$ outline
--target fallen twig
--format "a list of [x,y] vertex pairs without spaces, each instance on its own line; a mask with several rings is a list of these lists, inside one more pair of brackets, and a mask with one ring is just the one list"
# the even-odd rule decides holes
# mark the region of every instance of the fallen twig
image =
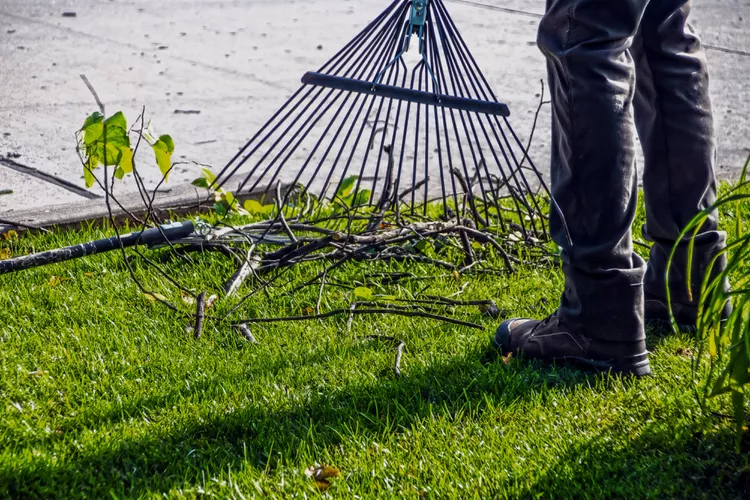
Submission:
[[243,324],[239,324],[241,325],[237,325],[237,329],[245,340],[257,346],[258,342],[248,327]]
[[370,340],[378,340],[382,341],[384,340],[396,343],[396,355],[394,365],[394,373],[396,377],[400,377],[402,373],[401,370],[401,363],[403,355],[404,350],[406,345],[404,341],[396,338],[388,336],[371,335],[364,338]]
[[229,281],[225,284],[224,289],[226,293],[226,297],[229,297],[235,293],[242,285],[246,279],[253,271],[253,266],[258,266],[258,260],[253,258],[253,252],[255,248],[253,245],[248,251],[242,264]]
[[194,332],[194,336],[196,340],[201,338],[203,331],[204,322],[205,318],[205,310],[206,292],[203,292],[198,295],[197,300],[197,309],[195,325]]

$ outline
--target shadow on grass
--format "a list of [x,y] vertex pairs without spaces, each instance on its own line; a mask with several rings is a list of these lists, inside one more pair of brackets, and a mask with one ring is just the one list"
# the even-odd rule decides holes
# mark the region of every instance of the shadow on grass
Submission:
[[[281,409],[270,410],[257,400],[234,411],[201,418],[186,418],[168,428],[155,428],[150,434],[121,438],[88,452],[54,462],[29,459],[19,468],[0,467],[0,496],[37,498],[47,496],[73,497],[140,496],[200,485],[202,472],[237,471],[247,466],[271,472],[311,447],[332,449],[345,444],[353,429],[372,440],[435,415],[451,418],[459,413],[462,419],[477,419],[488,403],[501,408],[514,406],[533,397],[542,398],[554,389],[574,390],[580,386],[606,385],[614,382],[604,376],[587,374],[570,369],[550,369],[518,363],[506,368],[493,352],[477,350],[447,361],[409,370],[401,379],[386,378],[366,384],[353,385],[328,394],[317,394],[304,403],[290,402]],[[693,490],[704,484],[726,492],[726,480],[744,489],[749,485],[747,477],[724,478],[740,467],[725,442],[703,441],[688,430],[671,429],[664,422],[652,426],[626,449],[609,450],[606,442],[593,440],[560,460],[534,486],[545,496],[561,497],[591,490],[592,496],[633,493],[642,483],[644,495],[660,485],[653,482],[672,477],[676,483],[687,481]],[[156,408],[172,400],[166,387],[158,396],[131,401],[126,405],[137,415],[139,408]],[[104,421],[126,423],[121,409],[100,417]],[[197,387],[194,395],[209,389],[210,380],[204,387]],[[674,492],[674,488],[663,487],[661,491]]]
[[750,498],[750,466],[747,453],[750,449],[750,443],[745,443],[741,454],[733,453],[734,433],[727,427],[706,437],[697,426],[674,425],[670,422],[658,422],[650,425],[626,446],[614,448],[605,438],[599,437],[572,449],[541,477],[531,489],[530,495],[540,498],[710,498]]

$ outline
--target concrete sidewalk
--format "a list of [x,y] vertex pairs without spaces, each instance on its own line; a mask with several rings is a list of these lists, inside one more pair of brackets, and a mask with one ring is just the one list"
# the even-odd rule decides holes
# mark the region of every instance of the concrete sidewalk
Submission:
[[[176,143],[175,161],[186,161],[171,175],[170,184],[192,181],[201,172],[198,163],[211,164],[217,172],[291,94],[306,71],[317,69],[386,6],[386,0],[304,0],[162,0],[158,3],[144,0],[4,0],[0,5],[0,154],[22,168],[0,162],[0,189],[14,192],[0,196],[0,213],[9,214],[11,209],[41,207],[84,200],[82,170],[75,149],[74,133],[97,106],[78,75],[86,74],[111,113],[121,110],[134,120],[144,105],[157,133],[171,133]],[[450,11],[499,98],[510,104],[513,125],[524,138],[529,132],[538,101],[539,83],[545,76],[543,59],[534,42],[544,0],[447,0]],[[712,72],[712,90],[719,135],[719,172],[726,178],[737,174],[750,148],[750,91],[744,81],[750,69],[750,0],[695,0],[694,23],[705,41]],[[548,160],[549,107],[544,107],[531,154],[542,167]],[[156,168],[141,167],[151,187],[160,178]]]

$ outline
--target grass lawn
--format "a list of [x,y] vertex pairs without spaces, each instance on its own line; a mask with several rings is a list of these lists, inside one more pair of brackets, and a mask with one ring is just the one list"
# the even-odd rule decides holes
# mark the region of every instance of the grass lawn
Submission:
[[[123,497],[316,497],[322,493],[303,472],[311,465],[330,464],[341,471],[326,493],[334,497],[479,498],[498,497],[749,498],[750,466],[747,453],[735,454],[729,421],[701,412],[691,389],[695,384],[690,357],[697,344],[691,336],[649,336],[653,376],[642,380],[621,379],[513,359],[508,362],[494,355],[489,340],[499,320],[483,316],[477,308],[456,308],[455,317],[484,325],[482,331],[415,318],[358,315],[348,331],[346,316],[311,322],[266,325],[252,328],[259,345],[248,344],[231,328],[209,322],[200,341],[185,332],[187,321],[146,298],[131,281],[119,255],[114,253],[0,277],[0,497],[118,498]],[[375,292],[409,298],[427,286],[427,294],[448,296],[469,282],[459,299],[492,299],[510,315],[544,316],[554,310],[563,278],[558,268],[522,268],[512,275],[468,274],[457,279],[448,272],[419,264],[392,264],[390,270],[407,270],[418,276],[440,276],[384,285]],[[174,259],[166,264],[188,286],[216,293],[235,267],[222,255],[193,255],[195,267]],[[247,317],[297,314],[317,302],[318,287],[309,287],[295,296],[270,299],[259,293],[244,308]],[[25,236],[2,244],[17,253],[45,249],[102,235],[94,230]],[[364,338],[370,335],[394,336],[406,342],[401,378],[393,374],[394,345]],[[140,276],[179,304],[181,295],[135,257]],[[345,307],[353,300],[350,289],[328,288],[322,310]],[[336,279],[351,283],[385,267],[351,264]],[[731,414],[728,401],[716,400],[710,411]],[[233,305],[220,300],[211,311],[217,314]],[[315,275],[314,264],[302,271]]]

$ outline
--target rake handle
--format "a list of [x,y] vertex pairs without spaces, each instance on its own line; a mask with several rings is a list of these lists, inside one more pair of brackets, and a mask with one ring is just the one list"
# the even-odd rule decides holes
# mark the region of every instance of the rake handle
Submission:
[[0,275],[32,268],[71,260],[95,254],[119,249],[121,245],[125,248],[140,245],[153,245],[167,242],[171,240],[177,240],[188,236],[194,232],[194,224],[190,221],[185,221],[124,235],[119,238],[112,237],[43,252],[0,261]]

